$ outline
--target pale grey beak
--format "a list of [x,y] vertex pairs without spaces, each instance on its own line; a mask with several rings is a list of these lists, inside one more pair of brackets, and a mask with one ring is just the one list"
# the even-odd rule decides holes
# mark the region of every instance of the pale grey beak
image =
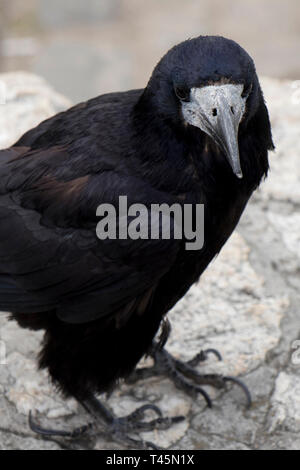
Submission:
[[226,85],[217,85],[207,86],[200,88],[192,88],[190,94],[190,101],[186,102],[182,102],[182,111],[184,119],[187,123],[197,127],[210,136],[222,150],[225,154],[231,166],[234,173],[237,177],[242,178],[243,176],[240,164],[240,160],[238,142],[238,133],[239,125],[245,111],[246,99],[241,96],[243,92],[243,85],[224,84]]

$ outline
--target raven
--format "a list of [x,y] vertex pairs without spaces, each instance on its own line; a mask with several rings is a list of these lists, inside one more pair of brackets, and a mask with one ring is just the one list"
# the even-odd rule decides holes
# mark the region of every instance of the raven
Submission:
[[[208,384],[221,388],[229,379],[238,383],[250,399],[247,389],[237,378],[198,374],[193,368],[211,352],[220,357],[216,350],[203,351],[187,363],[173,359],[164,347],[170,330],[166,314],[198,279],[232,233],[251,195],[268,172],[268,150],[274,149],[268,113],[252,59],[236,42],[219,36],[200,36],[175,45],[157,64],[146,87],[142,89],[105,94],[77,105],[45,121],[26,133],[11,147],[0,152],[0,308],[9,312],[22,328],[46,330],[38,364],[47,369],[53,382],[64,395],[74,397],[95,417],[105,423],[108,435],[134,446],[154,447],[151,443],[130,437],[130,433],[166,427],[179,421],[182,417],[164,418],[155,405],[145,405],[126,417],[117,418],[94,396],[111,390],[121,378],[131,382],[160,372],[171,377],[176,385],[187,391],[202,394],[210,407],[210,398],[200,385]],[[129,205],[141,203],[148,207],[152,204],[204,205],[204,244],[199,250],[186,250],[184,236],[180,239],[175,236],[137,239],[110,237],[99,239],[96,232],[98,206],[106,202],[117,208],[119,197],[126,195]],[[38,426],[30,416],[30,426],[39,433],[74,437],[86,430],[88,426],[72,431],[47,430]],[[152,368],[134,369],[140,359],[148,354],[155,360]],[[158,414],[158,418],[150,422],[142,421],[148,408]],[[158,340],[153,339],[162,324],[162,333]]]

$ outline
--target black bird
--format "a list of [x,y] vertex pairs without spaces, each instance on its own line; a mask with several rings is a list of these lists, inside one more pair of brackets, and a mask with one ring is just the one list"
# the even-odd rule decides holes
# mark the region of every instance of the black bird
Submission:
[[[187,363],[176,360],[164,349],[169,330],[165,315],[200,276],[232,233],[251,195],[268,172],[268,153],[273,147],[269,117],[252,59],[236,42],[221,37],[201,36],[174,46],[158,63],[145,89],[106,94],[80,104],[43,122],[25,134],[11,148],[0,151],[0,309],[10,312],[21,327],[46,330],[39,358],[40,367],[47,368],[53,381],[65,396],[73,396],[89,411],[106,423],[108,435],[134,446],[153,446],[130,436],[130,432],[166,427],[182,418],[162,418],[159,409],[153,405],[146,405],[127,417],[116,418],[94,395],[110,390],[122,378],[131,382],[158,372],[170,375],[177,385],[189,391],[202,393],[210,406],[210,399],[200,385],[207,383],[221,388],[230,377],[200,375],[192,368],[208,354],[203,352]],[[117,207],[120,195],[127,196],[128,204],[141,203],[148,207],[152,204],[205,204],[204,246],[197,250],[186,250],[185,238],[155,239],[99,239],[96,233],[98,205],[106,202]],[[69,432],[42,429],[30,419],[31,427],[39,433],[75,436],[88,427]],[[154,357],[154,368],[133,370],[145,353]],[[148,424],[141,419],[149,408],[159,417]],[[162,323],[163,327],[160,341],[153,341]]]

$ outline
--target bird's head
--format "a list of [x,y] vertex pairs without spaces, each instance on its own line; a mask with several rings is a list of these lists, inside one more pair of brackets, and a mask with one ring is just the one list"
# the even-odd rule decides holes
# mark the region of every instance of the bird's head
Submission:
[[217,36],[201,36],[186,41],[172,48],[161,60],[156,67],[145,91],[161,117],[179,126],[193,126],[210,136],[227,158],[235,175],[240,179],[243,175],[240,161],[238,136],[260,109],[264,114],[264,123],[269,142],[267,146],[272,147],[272,140],[269,120],[253,61],[246,51],[234,41]]

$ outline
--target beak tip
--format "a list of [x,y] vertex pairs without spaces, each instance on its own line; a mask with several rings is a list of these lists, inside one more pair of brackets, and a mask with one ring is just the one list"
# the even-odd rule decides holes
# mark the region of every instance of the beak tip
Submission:
[[244,178],[243,177],[243,173],[240,171],[236,173],[236,176],[240,179]]

